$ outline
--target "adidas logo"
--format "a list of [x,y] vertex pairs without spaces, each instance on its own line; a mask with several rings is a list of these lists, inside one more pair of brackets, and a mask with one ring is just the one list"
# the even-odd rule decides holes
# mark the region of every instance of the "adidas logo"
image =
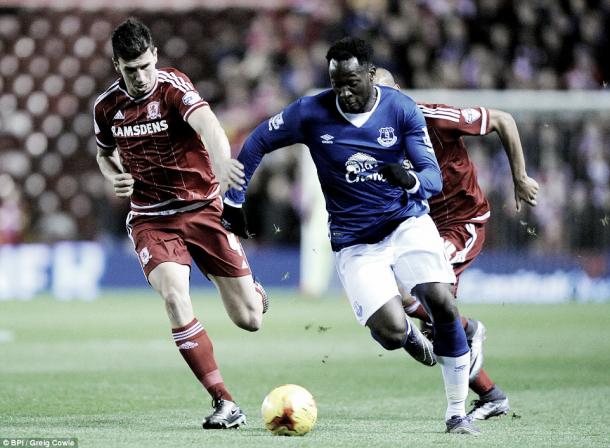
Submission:
[[181,350],[186,350],[198,347],[198,343],[190,341],[187,341],[177,347]]
[[114,115],[113,120],[124,120],[125,118],[125,117],[122,111],[120,110]]

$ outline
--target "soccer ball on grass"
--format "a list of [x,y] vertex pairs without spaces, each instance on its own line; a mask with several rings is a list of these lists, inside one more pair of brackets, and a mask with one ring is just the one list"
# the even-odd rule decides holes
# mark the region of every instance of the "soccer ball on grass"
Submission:
[[262,404],[261,411],[265,426],[269,431],[276,435],[280,435],[291,436],[295,435],[302,436],[308,433],[313,427],[317,418],[317,408],[316,403],[312,395],[304,388],[300,386],[292,384],[287,384],[273,389],[265,398]]

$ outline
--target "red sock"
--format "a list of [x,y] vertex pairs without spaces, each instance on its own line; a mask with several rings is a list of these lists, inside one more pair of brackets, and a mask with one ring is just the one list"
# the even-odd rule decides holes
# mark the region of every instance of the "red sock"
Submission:
[[481,369],[475,378],[469,384],[470,388],[476,393],[481,396],[485,394],[494,388],[495,384],[483,369]]
[[416,302],[417,306],[414,310],[409,307],[405,308],[405,311],[409,317],[411,317],[416,318],[425,322],[431,322],[431,318],[422,304],[418,302]]
[[225,387],[223,380],[214,357],[212,343],[203,327],[197,319],[193,319],[190,323],[182,327],[172,329],[172,336],[181,354],[197,378],[203,385],[214,399],[224,399],[233,401],[232,397]]

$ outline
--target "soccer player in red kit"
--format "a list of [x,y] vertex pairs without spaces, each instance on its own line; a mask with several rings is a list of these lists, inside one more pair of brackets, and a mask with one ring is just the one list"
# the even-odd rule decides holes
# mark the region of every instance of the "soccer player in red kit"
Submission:
[[246,416],[235,403],[224,383],[214,357],[212,343],[201,323],[195,318],[189,292],[190,265],[193,259],[199,268],[216,286],[231,320],[239,327],[253,332],[259,328],[267,299],[264,289],[253,278],[240,241],[221,225],[222,201],[220,193],[230,187],[241,189],[242,165],[230,157],[230,146],[225,133],[209,106],[199,95],[186,75],[173,68],[156,69],[157,53],[149,28],[136,19],[130,18],[118,26],[112,34],[113,64],[120,77],[97,98],[94,107],[94,125],[98,150],[97,159],[101,172],[112,184],[118,197],[131,198],[131,210],[127,219],[127,229],[148,282],[163,298],[172,329],[173,338],[187,364],[212,397],[214,412],[202,421],[205,429],[238,427],[246,422]]
[[[486,135],[492,132],[498,133],[508,157],[512,173],[517,211],[521,209],[521,200],[535,207],[538,188],[538,183],[527,175],[519,134],[513,118],[506,112],[481,107],[459,108],[445,105],[417,103],[425,118],[429,134],[443,177],[443,191],[430,199],[430,214],[441,236],[445,241],[445,252],[453,267],[457,280],[453,291],[456,296],[460,274],[471,264],[482,249],[485,238],[485,224],[490,216],[490,206],[477,181],[476,169],[469,157],[462,136],[467,135]],[[483,360],[482,343],[485,337],[485,327],[481,322],[463,317],[462,323],[471,347],[471,365],[470,388],[479,395],[468,415],[475,419],[484,419],[508,413],[510,409],[508,399],[504,393],[489,377],[482,367]],[[429,314],[420,302],[403,291],[403,304],[408,315],[430,323]],[[375,83],[399,89],[391,73],[384,68],[377,68]]]

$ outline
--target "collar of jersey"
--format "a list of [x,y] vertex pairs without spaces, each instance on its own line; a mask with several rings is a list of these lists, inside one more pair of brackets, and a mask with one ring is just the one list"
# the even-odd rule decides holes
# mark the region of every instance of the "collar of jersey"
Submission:
[[356,127],[360,128],[365,124],[376,109],[380,101],[381,95],[381,90],[376,86],[374,86],[377,92],[377,98],[375,103],[371,110],[367,112],[353,114],[349,113],[345,113],[341,108],[338,100],[338,96],[336,96],[336,105],[337,109],[342,116],[349,122]]
[[119,85],[119,89],[131,100],[135,102],[139,102],[144,100],[150,97],[155,91],[159,83],[158,73],[157,71],[157,76],[153,88],[145,95],[141,97],[136,98],[130,95],[127,90],[124,86],[125,85],[123,79],[120,80]]

